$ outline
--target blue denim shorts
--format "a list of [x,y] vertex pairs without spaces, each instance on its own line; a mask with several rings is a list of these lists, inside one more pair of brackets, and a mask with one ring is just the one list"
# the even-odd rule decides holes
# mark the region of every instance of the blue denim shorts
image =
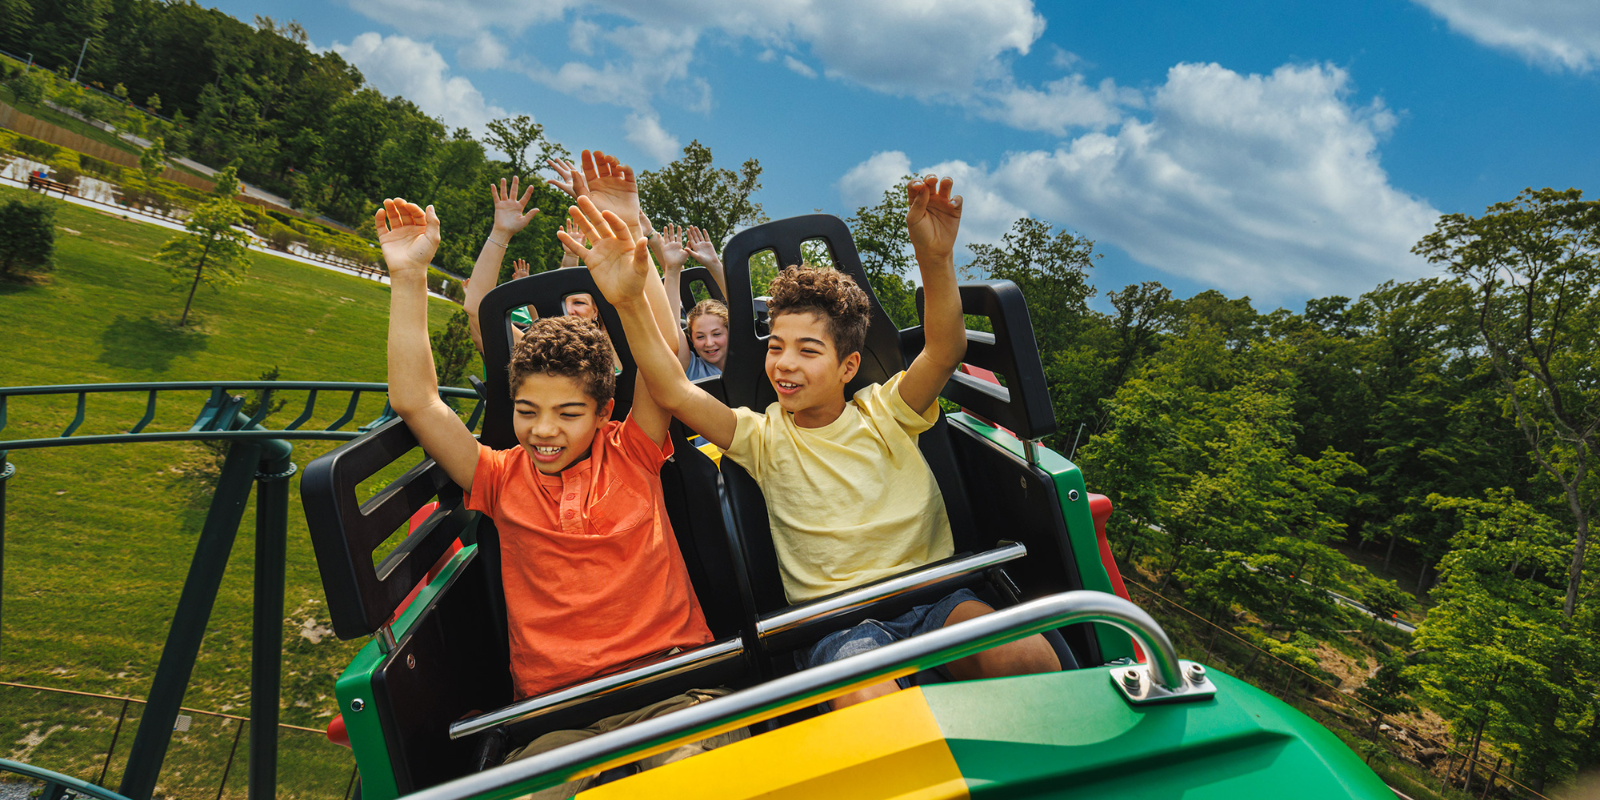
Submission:
[[[969,589],[963,588],[931,604],[917,606],[892,620],[882,621],[868,619],[853,627],[831,633],[810,647],[795,652],[795,661],[798,669],[808,669],[862,653],[941,628],[956,607],[967,601],[983,602]],[[909,688],[909,678],[898,678],[901,688]]]

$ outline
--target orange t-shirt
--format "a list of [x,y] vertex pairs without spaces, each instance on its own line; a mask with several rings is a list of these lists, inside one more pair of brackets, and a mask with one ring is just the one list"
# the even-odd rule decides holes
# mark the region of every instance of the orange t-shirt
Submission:
[[540,474],[521,447],[498,451],[481,445],[467,507],[492,517],[500,534],[503,583],[508,620],[511,668],[518,700],[577,683],[627,663],[677,647],[687,649],[712,641],[665,510],[658,470],[671,453],[670,440],[658,447],[630,417],[624,422],[611,421],[596,433],[589,458],[555,475]]

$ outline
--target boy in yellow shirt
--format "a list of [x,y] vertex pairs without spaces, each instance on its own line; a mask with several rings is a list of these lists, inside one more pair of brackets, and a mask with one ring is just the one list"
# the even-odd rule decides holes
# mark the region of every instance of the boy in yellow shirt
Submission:
[[[830,269],[789,268],[773,281],[766,372],[779,398],[763,413],[729,407],[690,382],[651,317],[643,292],[652,271],[645,239],[634,239],[621,219],[583,199],[570,212],[594,247],[562,231],[558,236],[589,267],[599,288],[618,310],[637,363],[654,400],[746,468],[763,489],[787,599],[799,603],[914,568],[952,555],[952,535],[937,482],[917,447],[916,436],[937,421],[936,398],[965,355],[966,335],[952,260],[961,211],[961,197],[951,195],[952,181],[931,176],[910,183],[907,224],[925,288],[925,347],[908,369],[847,399],[843,389],[858,371],[868,323],[869,298],[847,275]],[[797,657],[800,667],[811,667],[993,611],[966,589],[888,622],[871,621],[830,635]],[[950,675],[962,680],[1058,670],[1061,663],[1043,636],[1033,636],[949,664]],[[891,680],[834,700],[835,709],[893,692],[897,685]]]

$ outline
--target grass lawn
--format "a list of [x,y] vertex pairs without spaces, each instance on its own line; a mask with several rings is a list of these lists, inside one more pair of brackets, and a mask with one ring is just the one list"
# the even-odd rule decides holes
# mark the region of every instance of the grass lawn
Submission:
[[136,155],[140,154],[140,149],[132,143],[122,139],[115,134],[63,113],[43,104],[37,105],[19,102],[10,86],[0,86],[0,99],[24,113],[72,132]]
[[[24,286],[0,282],[0,385],[254,378],[276,365],[284,380],[384,381],[388,288],[381,284],[257,253],[245,282],[220,293],[200,288],[188,331],[172,326],[185,298],[150,255],[174,232],[57,201],[57,268],[43,284]],[[0,680],[142,698],[148,692],[219,468],[216,456],[199,443],[162,443],[13,451],[8,458],[18,469],[8,485]],[[321,729],[333,715],[333,681],[363,642],[341,642],[332,637],[299,496],[299,475],[291,483],[282,712],[284,722]],[[97,782],[121,703],[0,687],[0,754]],[[254,508],[246,510],[184,706],[248,715]],[[191,730],[176,737],[160,780],[160,796],[215,798],[237,723],[198,715]],[[280,734],[280,797],[343,797],[353,765],[348,751],[315,734],[285,730]],[[55,436],[72,417],[74,398],[11,400],[5,439]],[[143,414],[144,398],[91,397],[82,435],[126,429]],[[164,397],[152,429],[186,427],[206,398],[197,393]],[[103,785],[116,788],[141,706],[132,705]],[[248,769],[243,741],[227,781],[227,794],[242,797]],[[296,443],[294,460],[301,467],[336,443]],[[383,408],[381,395],[363,398],[356,422],[371,420]],[[429,318],[437,332],[457,307],[435,300]],[[315,416],[325,426],[344,411],[345,400],[330,400]],[[289,406],[272,418],[281,424],[298,415],[305,395],[291,395]],[[23,192],[0,187],[0,200]]]

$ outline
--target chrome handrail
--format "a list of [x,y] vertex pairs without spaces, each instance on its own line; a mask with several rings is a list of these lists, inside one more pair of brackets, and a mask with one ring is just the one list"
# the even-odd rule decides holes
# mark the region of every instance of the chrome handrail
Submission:
[[452,723],[449,728],[449,738],[456,739],[475,734],[501,725],[525,721],[593,699],[617,692],[643,682],[667,678],[690,670],[714,665],[738,658],[744,650],[741,637],[734,637],[677,654],[661,661],[599,678],[520,701],[491,712]]
[[1156,621],[1131,602],[1106,593],[1082,590],[1052,595],[991,613],[861,654],[790,675],[688,708],[411,794],[413,800],[505,800],[772,717],[896,677],[908,675],[1044,631],[1082,622],[1108,623],[1126,631],[1141,644],[1152,660],[1151,681],[1176,698],[1188,693],[1174,646]]
[[875,602],[898,596],[956,577],[981,571],[1026,556],[1026,547],[1021,543],[1007,542],[1000,547],[975,555],[939,563],[898,575],[888,580],[849,590],[785,610],[757,622],[757,633],[762,639],[784,633],[806,623],[835,618]]

